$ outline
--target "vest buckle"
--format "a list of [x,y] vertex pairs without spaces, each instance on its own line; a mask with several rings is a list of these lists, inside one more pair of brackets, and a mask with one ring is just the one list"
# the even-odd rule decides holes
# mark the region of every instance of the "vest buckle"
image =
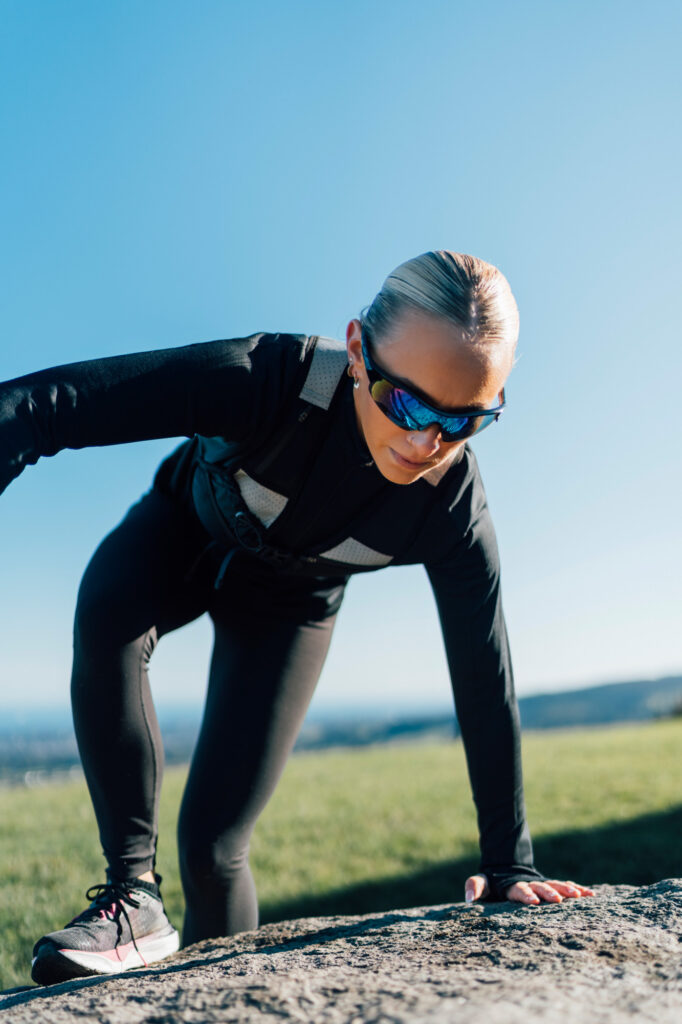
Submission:
[[230,524],[241,547],[251,552],[256,553],[262,550],[263,546],[263,540],[260,532],[253,520],[247,513],[242,510],[238,510],[233,513]]

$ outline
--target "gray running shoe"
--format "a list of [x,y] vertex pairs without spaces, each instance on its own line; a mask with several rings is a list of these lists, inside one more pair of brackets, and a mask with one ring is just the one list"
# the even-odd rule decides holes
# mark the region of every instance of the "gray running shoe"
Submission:
[[165,914],[158,886],[138,880],[127,882],[114,880],[87,889],[86,898],[92,900],[91,905],[60,931],[50,933],[39,939],[34,948],[31,974],[34,981],[42,985],[51,985],[76,977],[117,973],[152,963],[168,956],[179,949],[179,936]]

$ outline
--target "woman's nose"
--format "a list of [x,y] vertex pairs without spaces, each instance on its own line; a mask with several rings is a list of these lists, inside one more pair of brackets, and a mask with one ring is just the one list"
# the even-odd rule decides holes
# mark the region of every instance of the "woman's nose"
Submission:
[[433,454],[438,450],[441,431],[437,424],[432,424],[422,430],[410,432],[410,443],[421,452],[427,455]]

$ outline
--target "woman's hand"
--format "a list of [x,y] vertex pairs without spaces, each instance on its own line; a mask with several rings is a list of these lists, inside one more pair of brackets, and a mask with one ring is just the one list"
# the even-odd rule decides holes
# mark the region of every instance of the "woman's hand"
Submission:
[[[595,895],[592,889],[575,883],[553,880],[543,881],[521,881],[514,884],[506,891],[506,898],[511,901],[519,902],[528,905],[537,905],[543,902],[557,903],[566,898],[576,898]],[[485,896],[489,890],[488,880],[485,875],[480,874],[468,877],[465,884],[465,899],[468,904]]]

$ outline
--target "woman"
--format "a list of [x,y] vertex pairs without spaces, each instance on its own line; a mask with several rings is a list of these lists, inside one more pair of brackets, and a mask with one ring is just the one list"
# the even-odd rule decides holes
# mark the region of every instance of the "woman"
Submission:
[[477,466],[466,440],[500,417],[518,333],[518,310],[505,278],[495,267],[471,256],[437,250],[410,260],[391,273],[366,313],[348,324],[346,346],[327,338],[271,334],[79,363],[29,375],[0,387],[0,490],[29,463],[62,449],[183,435],[190,438],[161,464],[152,488],[103,542],[83,575],[75,619],[72,694],[75,729],[107,864],[107,882],[87,891],[92,904],[64,929],[41,938],[34,949],[33,978],[43,984],[78,975],[116,971],[161,959],[178,948],[178,936],[164,914],[155,867],[157,810],[163,754],[145,669],[160,636],[208,612],[215,626],[215,640],[205,713],[180,812],[179,847],[186,908],[183,942],[234,933],[257,926],[257,901],[247,856],[250,834],[284,767],[320,673],[347,580],[354,573],[400,564],[424,563],[437,601],[479,823],[482,869],[465,883],[467,900],[488,896],[533,904],[591,893],[570,882],[547,881],[534,867],[523,802],[517,709],[501,602],[496,543]]

